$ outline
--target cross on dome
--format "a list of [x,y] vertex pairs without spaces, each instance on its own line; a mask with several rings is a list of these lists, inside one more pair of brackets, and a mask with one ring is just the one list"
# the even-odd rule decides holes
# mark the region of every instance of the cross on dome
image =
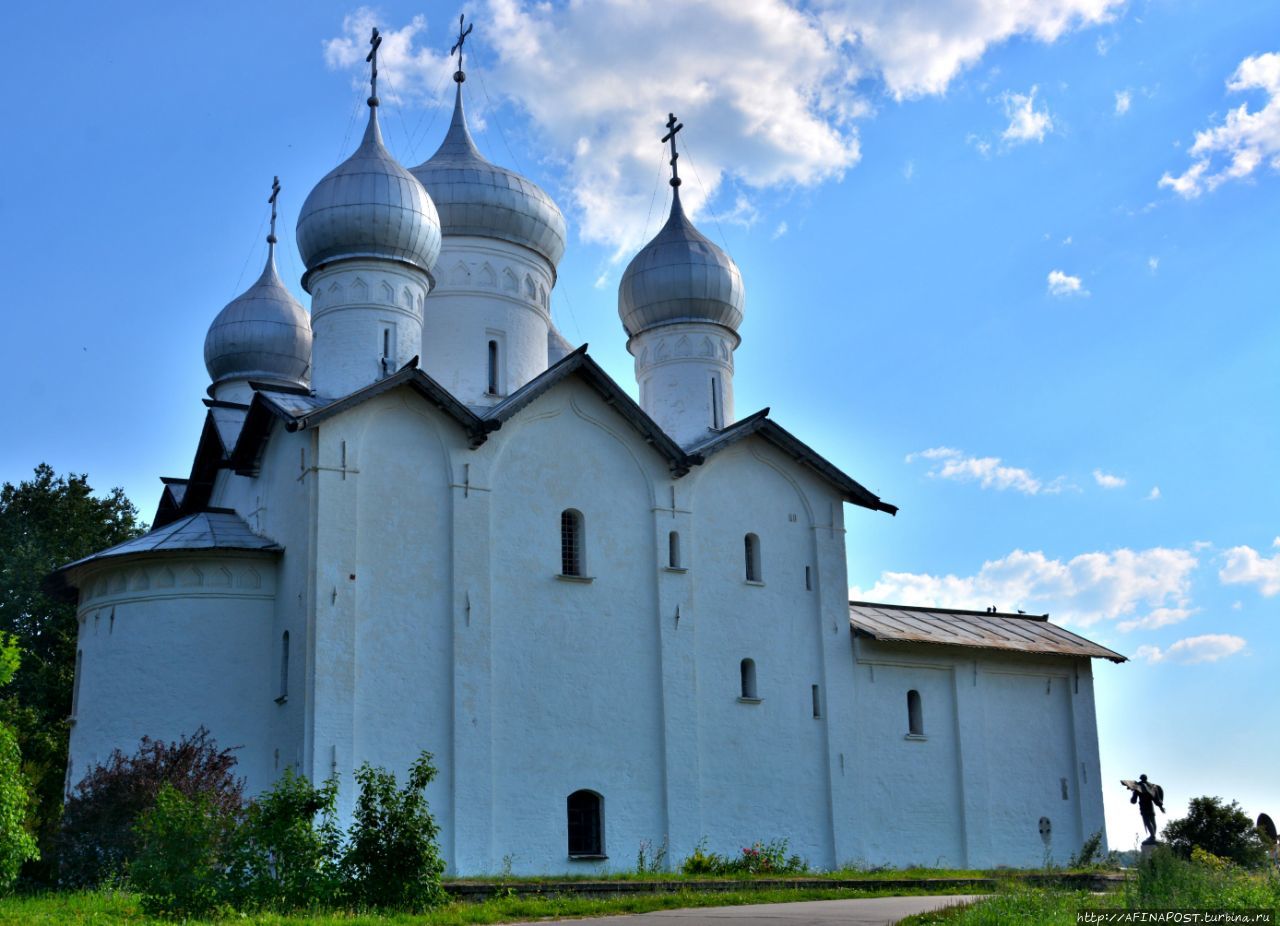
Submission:
[[278,176],[274,176],[271,190],[271,194],[268,201],[271,206],[270,229],[267,241],[273,252],[277,239],[275,232],[277,217],[277,200],[281,187]]
[[370,41],[371,49],[366,58],[366,62],[371,64],[371,95],[368,101],[369,106],[376,108],[379,104],[376,87],[378,70],[377,69],[377,52],[382,40],[379,30],[374,26]]
[[458,39],[449,52],[451,56],[456,53],[458,56],[458,66],[454,76],[455,82],[462,83],[465,79],[465,74],[463,70],[463,46],[468,35],[472,32],[474,24],[466,25],[465,31],[463,28],[465,14],[460,14],[459,21],[459,34]]
[[668,132],[661,140],[665,145],[669,140],[671,147],[671,154],[670,165],[672,169],[672,178],[669,182],[671,186],[677,188],[682,184],[678,174],[678,167],[677,162],[679,156],[676,147],[676,135],[683,127],[682,123],[677,124],[676,116],[669,113],[669,118],[666,124]]

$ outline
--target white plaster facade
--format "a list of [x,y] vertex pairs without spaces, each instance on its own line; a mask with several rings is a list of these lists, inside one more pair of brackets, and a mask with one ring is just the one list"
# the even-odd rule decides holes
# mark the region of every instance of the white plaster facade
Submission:
[[[348,259],[310,270],[314,340],[311,394],[237,384],[213,404],[190,479],[170,485],[156,524],[217,510],[273,545],[252,551],[207,537],[192,548],[98,555],[61,573],[79,595],[80,639],[68,782],[115,749],[134,751],[141,736],[174,740],[202,725],[237,754],[251,794],[269,787],[288,765],[316,780],[338,777],[342,813],[353,807],[353,771],[366,761],[403,774],[421,750],[431,750],[441,774],[428,790],[450,873],[627,870],[643,843],[666,846],[674,864],[700,844],[731,856],[756,840],[784,839],[812,864],[1032,865],[1067,858],[1103,821],[1088,657],[893,643],[854,634],[847,597],[845,511],[856,514],[849,529],[875,532],[882,502],[759,413],[734,425],[731,378],[736,331],[696,321],[655,327],[632,338],[642,402],[636,404],[579,350],[565,355],[547,308],[555,271],[541,256],[508,241],[447,234],[434,277],[396,260]],[[566,801],[581,789],[600,796],[600,851],[571,858]],[[580,513],[580,574],[564,575],[562,512]],[[908,734],[906,692],[921,695],[924,735]],[[489,389],[486,345],[501,340],[500,388]],[[713,427],[710,376],[723,385],[720,428]],[[752,660],[753,690],[744,690],[743,660]],[[1039,818],[1051,819],[1052,835],[1042,841]],[[422,370],[397,370],[418,353]]]

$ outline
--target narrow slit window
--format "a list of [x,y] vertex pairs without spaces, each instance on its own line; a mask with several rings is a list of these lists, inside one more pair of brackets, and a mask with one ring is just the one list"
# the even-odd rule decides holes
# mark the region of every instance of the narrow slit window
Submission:
[[917,690],[910,690],[907,695],[909,730],[909,735],[918,736],[924,736],[921,696]]
[[758,700],[756,665],[752,659],[746,658],[741,661],[740,666],[741,688],[741,698],[751,700]]
[[600,795],[588,790],[579,790],[570,795],[567,800],[568,853],[570,857],[604,857],[604,847],[602,827],[602,799]]
[[71,714],[72,718],[77,717],[79,696],[81,686],[82,674],[83,650],[77,650],[74,671],[73,694],[73,700]]
[[487,390],[490,395],[499,395],[499,347],[497,341],[490,339],[488,343],[488,385]]
[[584,577],[583,516],[578,510],[568,509],[561,514],[561,573],[566,576]]
[[758,582],[762,581],[760,554],[760,542],[758,536],[753,533],[747,533],[744,539],[745,567],[745,577],[748,582]]
[[288,696],[289,670],[290,646],[290,636],[288,631],[284,631],[281,638],[280,675],[277,702],[282,703],[286,701]]
[[392,331],[389,326],[382,329],[381,357],[380,362],[382,369],[383,375],[389,375],[393,372],[392,347]]
[[821,718],[821,711],[820,690],[819,685],[815,684],[811,686],[812,704],[812,716],[815,718]]
[[711,396],[711,427],[716,430],[723,428],[723,421],[722,402],[719,379],[713,375],[710,382]]
[[806,592],[812,590],[812,571],[811,566],[806,566],[804,578]]
[[682,568],[680,541],[680,537],[678,531],[670,531],[668,539],[668,564],[670,568]]

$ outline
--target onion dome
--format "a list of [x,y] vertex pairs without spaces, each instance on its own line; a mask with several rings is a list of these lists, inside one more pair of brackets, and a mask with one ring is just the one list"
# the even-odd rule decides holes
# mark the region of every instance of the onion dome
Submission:
[[308,271],[303,275],[303,286],[309,290],[308,279],[320,266],[343,258],[368,258],[397,260],[414,266],[431,276],[441,248],[440,223],[436,208],[424,187],[385,149],[377,119],[376,96],[371,98],[370,118],[361,144],[354,154],[319,181],[302,206],[296,229],[297,246]]
[[272,194],[272,223],[267,261],[260,277],[248,290],[230,302],[216,317],[207,333],[204,349],[205,364],[214,385],[231,380],[253,380],[276,384],[307,387],[312,345],[312,332],[308,313],[283,284],[277,272],[274,256],[275,195],[279,188],[277,183]]
[[632,260],[623,274],[619,288],[618,309],[623,325],[629,336],[663,325],[680,322],[699,322],[717,324],[736,331],[742,321],[745,293],[739,268],[728,255],[698,231],[684,214],[676,180],[670,217],[663,228]]
[[543,256],[551,265],[553,273],[565,250],[566,226],[563,215],[553,200],[537,185],[515,172],[491,163],[480,154],[468,129],[463,106],[461,86],[465,77],[460,70],[455,75],[457,87],[453,116],[446,138],[433,156],[410,171],[428,191],[438,210],[444,236],[465,235],[499,239],[523,246]]

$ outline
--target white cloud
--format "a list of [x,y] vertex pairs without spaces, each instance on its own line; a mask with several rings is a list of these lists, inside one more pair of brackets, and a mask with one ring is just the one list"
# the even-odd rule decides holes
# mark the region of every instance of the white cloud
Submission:
[[1250,112],[1247,102],[1230,111],[1221,124],[1197,133],[1189,151],[1194,163],[1178,177],[1166,172],[1159,181],[1159,186],[1169,188],[1186,199],[1194,198],[1207,191],[1212,191],[1228,180],[1249,177],[1264,161],[1274,169],[1280,169],[1280,53],[1273,52],[1244,58],[1228,82],[1227,89],[1232,92],[1259,90],[1267,95],[1262,107]]
[[1145,498],[1148,501],[1153,501],[1161,499],[1161,489],[1157,486],[1153,486]]
[[[1219,580],[1225,584],[1249,584],[1256,585],[1260,593],[1268,598],[1280,594],[1280,551],[1270,557],[1266,557],[1252,547],[1242,545],[1231,548],[1224,553],[1225,565],[1219,570]],[[1278,537],[1272,547],[1280,547],[1280,537]]]
[[1135,652],[1135,657],[1151,663],[1170,662],[1185,664],[1194,664],[1204,662],[1214,662],[1238,653],[1246,647],[1247,641],[1241,637],[1225,634],[1208,634],[1178,640],[1166,649],[1151,645],[1140,646]]
[[1082,287],[1082,279],[1078,276],[1073,276],[1057,269],[1050,271],[1047,277],[1047,288],[1049,295],[1057,297],[1076,296],[1088,296],[1090,292]]
[[1096,467],[1093,471],[1093,476],[1097,484],[1101,487],[1107,489],[1114,489],[1124,487],[1128,481],[1125,478],[1105,473]]
[[1129,632],[1136,629],[1151,630],[1179,623],[1198,612],[1199,608],[1173,608],[1161,607],[1153,610],[1143,617],[1121,622],[1117,625],[1117,629],[1122,632]]
[[1084,553],[1065,561],[1046,557],[1042,552],[1014,551],[1001,559],[985,562],[975,575],[966,576],[884,572],[870,589],[850,589],[853,599],[892,602],[911,605],[981,609],[993,604],[1006,612],[1018,608],[1032,612],[1049,612],[1055,619],[1086,626],[1102,620],[1124,619],[1138,627],[1143,621],[1173,623],[1176,612],[1192,608],[1189,601],[1191,575],[1199,561],[1187,550],[1157,547],[1136,551],[1124,548],[1108,552]]
[[1132,101],[1132,93],[1127,89],[1115,92],[1115,100],[1114,111],[1116,115],[1125,115],[1130,109]]
[[1006,117],[1010,122],[1001,134],[1001,140],[1010,145],[1024,144],[1031,141],[1042,142],[1046,133],[1053,129],[1053,122],[1047,108],[1035,109],[1035,96],[1039,87],[1033,86],[1027,95],[1006,91],[1000,97]]
[[1157,256],[1150,256],[1147,261],[1147,265],[1150,272],[1154,274],[1158,271],[1160,260]]
[[991,147],[990,143],[978,135],[970,132],[966,137],[966,143],[974,146],[981,156],[986,158],[990,156]]
[[908,160],[904,165],[902,169],[902,174],[905,180],[910,181],[913,179],[915,171],[915,162],[912,160]]
[[784,220],[778,223],[771,236],[771,240],[776,240],[787,234],[789,230],[788,222]]
[[[870,113],[880,87],[899,99],[944,93],[955,78],[994,46],[1020,36],[1051,44],[1068,31],[1108,21],[1123,0],[1012,0],[980,6],[961,0],[905,0],[889,4],[871,0],[689,0],[680,4],[643,4],[622,0],[552,4],[523,0],[483,0],[468,70],[484,78],[486,94],[466,83],[472,116],[483,122],[491,93],[528,116],[527,138],[510,139],[513,150],[540,152],[564,179],[556,194],[582,239],[610,245],[618,259],[639,247],[662,153],[659,140],[665,115],[674,110],[687,127],[681,136],[682,199],[692,216],[704,210],[730,174],[747,188],[809,187],[839,178],[860,159],[858,119]],[[380,96],[407,105],[446,107],[452,102],[448,32],[418,16],[404,26],[381,21]],[[344,20],[342,33],[324,46],[329,66],[351,70],[353,83],[363,83],[372,10],[362,7]],[[418,159],[430,154],[443,126],[440,120],[416,139]],[[513,163],[504,148],[490,156],[523,172],[535,173],[536,163]],[[618,41],[619,36],[646,36],[646,41]],[[388,124],[385,128],[393,147],[400,142]]]
[[978,482],[982,488],[1011,489],[1029,495],[1035,495],[1043,492],[1052,494],[1062,489],[1056,482],[1047,485],[1024,468],[1005,466],[999,457],[978,457],[966,456],[961,450],[945,447],[937,447],[906,455],[906,463],[912,463],[918,458],[931,461],[932,465],[927,474],[930,478],[939,478],[962,482]]

